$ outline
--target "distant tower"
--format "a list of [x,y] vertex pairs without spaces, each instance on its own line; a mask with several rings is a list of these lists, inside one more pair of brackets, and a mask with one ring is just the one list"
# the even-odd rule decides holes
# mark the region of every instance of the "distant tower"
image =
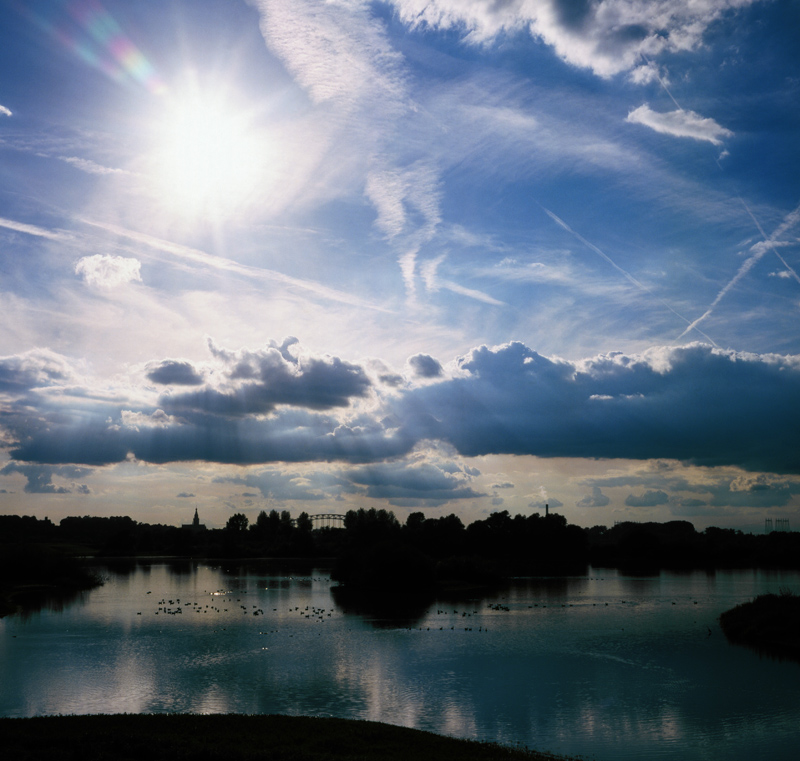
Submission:
[[546,502],[545,507],[545,517],[548,517],[549,515],[549,506]]
[[765,534],[770,534],[773,530],[773,522],[771,518],[766,518],[765,521]]
[[206,526],[200,523],[198,512],[196,507],[193,520],[191,524],[183,524],[182,529],[193,532],[194,533],[201,532],[206,530]]

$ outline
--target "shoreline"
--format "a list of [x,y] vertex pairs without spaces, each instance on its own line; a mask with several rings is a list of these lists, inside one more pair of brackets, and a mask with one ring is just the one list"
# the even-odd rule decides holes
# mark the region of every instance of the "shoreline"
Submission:
[[422,730],[369,721],[323,717],[227,714],[100,714],[45,716],[26,718],[0,718],[3,753],[17,761],[58,761],[76,758],[101,758],[122,761],[255,761],[268,758],[272,761],[407,761],[410,757],[417,761],[567,761],[575,758],[497,744],[449,737]]

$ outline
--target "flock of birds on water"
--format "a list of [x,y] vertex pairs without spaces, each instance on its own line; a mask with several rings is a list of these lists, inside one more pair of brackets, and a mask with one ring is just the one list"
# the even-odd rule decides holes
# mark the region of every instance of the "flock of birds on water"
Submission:
[[[179,598],[169,599],[165,597],[158,601],[158,607],[153,615],[181,616],[186,612],[197,614],[238,614],[246,616],[265,616],[265,610],[257,604],[242,604],[242,596],[247,595],[248,591],[235,591],[224,589],[212,591],[204,590],[204,595],[208,595],[211,599],[209,603],[183,601]],[[289,607],[285,613],[321,623],[339,613],[336,608],[328,609],[308,605],[303,608],[299,606]],[[475,626],[461,626],[480,613],[477,609],[465,610],[436,608],[436,616],[454,617],[461,620],[457,628],[455,623],[448,627],[439,625],[440,632],[446,629],[473,632]],[[487,609],[496,612],[514,613],[519,607],[513,609],[509,606],[501,603],[488,603]],[[421,631],[435,630],[437,626],[401,627],[410,630],[415,628]],[[526,605],[528,609],[549,607],[547,603],[534,603]],[[572,608],[572,603],[551,603],[550,607]],[[482,624],[477,627],[477,632],[488,632],[489,628]],[[267,631],[260,631],[259,634],[270,634],[279,633],[278,628]],[[282,617],[282,612],[274,606],[271,611]],[[609,606],[609,602],[600,603],[592,602],[593,607],[600,605]],[[320,578],[311,580],[323,582],[329,580]],[[626,605],[628,601],[620,599],[619,603]],[[137,615],[141,616],[143,611],[138,611]],[[221,597],[224,601],[218,604]],[[149,590],[147,596],[153,593]],[[698,601],[692,601],[695,606]],[[223,607],[227,601],[228,607]]]

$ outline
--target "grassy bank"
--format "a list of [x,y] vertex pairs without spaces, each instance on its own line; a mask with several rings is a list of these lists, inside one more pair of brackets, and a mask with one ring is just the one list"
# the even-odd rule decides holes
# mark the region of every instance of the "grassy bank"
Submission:
[[17,761],[138,761],[354,761],[494,761],[558,761],[561,757],[491,744],[444,737],[427,732],[372,722],[310,717],[222,715],[158,715],[57,716],[20,719],[0,719],[0,756]]
[[2,544],[0,548],[0,616],[11,614],[27,607],[32,607],[49,598],[60,598],[67,599],[83,590],[90,589],[102,584],[102,579],[84,563],[60,549],[45,545],[16,545]]
[[800,661],[800,596],[784,590],[781,594],[765,594],[725,612],[720,617],[720,625],[727,638],[734,643],[743,644]]

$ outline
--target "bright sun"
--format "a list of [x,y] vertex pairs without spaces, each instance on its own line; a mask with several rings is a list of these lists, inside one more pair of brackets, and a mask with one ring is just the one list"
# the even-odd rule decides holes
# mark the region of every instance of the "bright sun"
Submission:
[[157,157],[157,171],[160,200],[172,211],[188,217],[203,215],[214,217],[227,217],[243,208],[254,191],[264,164],[265,147],[247,112],[235,109],[221,97],[194,90],[188,94],[171,99],[163,122],[159,130]]

